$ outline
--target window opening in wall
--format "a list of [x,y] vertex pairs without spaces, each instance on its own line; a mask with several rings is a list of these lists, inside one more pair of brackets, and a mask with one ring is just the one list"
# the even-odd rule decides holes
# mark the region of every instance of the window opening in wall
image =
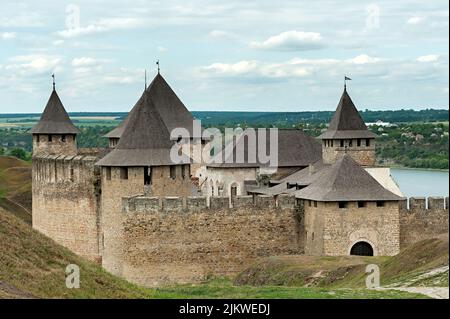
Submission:
[[357,139],[357,146],[360,147],[361,145],[361,139]]
[[183,165],[182,168],[182,178],[185,179],[186,177],[187,165]]
[[151,185],[152,181],[152,168],[150,167],[144,167],[144,185]]
[[358,208],[363,208],[367,206],[367,203],[364,201],[358,201]]
[[125,180],[129,179],[128,178],[128,168],[126,167],[120,167],[120,179]]
[[107,180],[111,180],[111,167],[107,167],[105,168],[106,178]]
[[317,201],[314,201],[314,207],[317,207],[318,206]]
[[171,167],[170,165],[170,177],[171,179],[175,179],[176,177],[176,166],[172,165]]
[[51,142],[52,142],[53,137],[52,137],[51,133],[49,136],[48,134],[48,141]]
[[352,140],[350,139],[348,143],[348,146],[351,147],[352,147]]
[[38,144],[40,141],[40,135],[39,136],[38,134],[36,139]]
[[61,136],[61,141],[64,142],[66,142],[66,136],[64,135]]
[[340,140],[340,147],[344,147],[344,140]]
[[339,207],[339,208],[343,209],[348,207],[348,202],[340,202],[338,203]]
[[366,147],[369,147],[370,145],[370,139],[366,139]]
[[73,182],[74,180],[74,169],[72,168],[70,168],[70,181]]
[[384,207],[385,206],[385,202],[383,201],[377,201],[376,204],[377,207]]

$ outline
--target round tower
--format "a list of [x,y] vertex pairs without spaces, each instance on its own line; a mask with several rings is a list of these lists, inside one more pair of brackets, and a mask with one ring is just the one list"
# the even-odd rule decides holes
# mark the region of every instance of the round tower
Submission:
[[76,137],[80,130],[72,123],[57,93],[53,83],[53,90],[45,108],[39,121],[31,130],[33,138],[33,155],[43,154],[62,155],[77,155],[77,146]]
[[346,87],[344,87],[344,91],[339,102],[338,106],[326,131],[318,137],[322,142],[322,155],[324,164],[331,164],[335,163],[337,159],[346,154],[350,155],[357,163],[363,166],[375,166],[375,139],[376,135],[368,129],[347,92]]

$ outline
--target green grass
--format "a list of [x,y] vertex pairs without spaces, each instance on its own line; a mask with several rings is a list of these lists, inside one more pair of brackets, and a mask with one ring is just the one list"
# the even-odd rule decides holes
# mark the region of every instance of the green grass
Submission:
[[[376,291],[364,289],[308,288],[269,285],[261,287],[246,285],[234,285],[231,279],[213,279],[201,284],[191,284],[177,285],[158,288],[143,288],[127,282],[106,272],[97,264],[84,260],[33,229],[20,219],[0,208],[0,298],[24,298],[28,297],[49,298],[390,298],[423,298],[425,296],[392,290],[386,291]],[[65,267],[70,264],[77,264],[80,268],[81,285],[80,289],[68,289],[65,285]]]
[[[448,265],[448,235],[443,235],[439,237],[421,241],[412,245],[394,257],[367,257],[355,256],[337,257],[315,256],[279,256],[271,257],[261,260],[239,274],[234,282],[238,285],[246,285],[261,286],[265,285],[323,287],[335,289],[340,288],[361,288],[365,287],[366,274],[365,269],[368,264],[375,264],[379,266],[380,272],[381,285],[402,284],[406,285],[420,275],[434,269]],[[442,280],[442,286],[446,281]]]
[[201,284],[195,284],[177,285],[170,287],[159,288],[154,290],[151,297],[160,298],[176,298],[180,299],[195,298],[215,298],[236,299],[257,298],[280,299],[401,299],[406,298],[410,299],[417,298],[427,298],[423,295],[406,293],[394,290],[384,291],[380,291],[364,289],[341,289],[319,288],[292,287],[280,286],[236,286],[228,279],[217,279]]
[[442,273],[422,279],[418,281],[416,281],[412,284],[409,286],[420,287],[418,286],[425,287],[449,287],[449,271]]

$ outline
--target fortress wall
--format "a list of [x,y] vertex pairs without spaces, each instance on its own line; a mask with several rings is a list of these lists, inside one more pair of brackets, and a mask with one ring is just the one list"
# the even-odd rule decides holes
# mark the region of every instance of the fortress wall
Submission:
[[70,156],[45,155],[33,157],[32,184],[33,207],[32,222],[34,228],[78,254],[94,261],[100,261],[99,240],[100,210],[99,205],[100,188],[99,181],[99,172],[94,165],[96,158],[91,156]]
[[[352,139],[352,147],[346,147],[348,148],[338,146],[330,147],[322,147],[323,159],[325,163],[334,163],[337,159],[345,154],[350,155],[355,161],[361,165],[366,166],[372,166],[376,163],[375,152],[375,141],[372,139],[370,142],[370,146],[365,146],[365,139],[362,139],[362,146],[357,147],[357,139]],[[339,141],[335,139],[334,143],[339,143]]]
[[49,141],[49,135],[41,134],[33,134],[33,155],[55,154],[77,155],[77,151],[76,136],[71,134],[64,135],[65,141],[62,140],[62,135],[56,134],[52,134],[52,141]]
[[400,245],[402,249],[409,245],[421,240],[433,237],[443,234],[448,234],[449,230],[448,226],[449,220],[448,197],[428,197],[428,207],[426,197],[413,197],[409,199],[409,208],[408,210],[406,200],[401,202],[400,211]]
[[[122,223],[123,215],[121,214],[122,206],[121,196],[131,196],[144,193],[144,172],[142,168],[128,168],[128,179],[121,178],[120,167],[114,167],[108,168],[102,167],[102,195],[101,199],[102,215],[101,225],[102,233],[101,237],[102,239],[102,264],[105,269],[114,274],[120,276],[122,272],[122,244],[123,240],[122,235]],[[107,176],[107,172],[110,169],[110,180]]]
[[383,207],[377,207],[375,202],[368,201],[365,208],[359,208],[356,202],[349,202],[348,207],[343,209],[339,207],[337,202],[327,202],[322,210],[324,213],[323,248],[324,246],[323,254],[335,256],[344,255],[350,255],[351,248],[358,242],[367,242],[372,246],[375,256],[392,256],[398,254],[400,250],[399,233],[400,235],[399,214],[399,203],[396,201],[385,201]]
[[220,275],[236,274],[258,258],[279,255],[300,254],[303,250],[299,238],[301,218],[297,217],[294,199],[279,195],[276,203],[273,197],[258,197],[244,196],[235,198],[235,208],[229,208],[229,197],[212,197],[208,208],[206,197],[189,197],[184,200],[180,197],[139,197],[123,198],[122,206],[123,222],[123,239],[122,274],[127,280],[148,286],[154,286],[170,283],[193,282],[205,279],[209,274]]

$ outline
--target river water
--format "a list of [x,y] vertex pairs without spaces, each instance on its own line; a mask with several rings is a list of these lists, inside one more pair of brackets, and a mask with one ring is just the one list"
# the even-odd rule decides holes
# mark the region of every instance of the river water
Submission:
[[449,171],[443,171],[422,170],[414,169],[403,169],[391,168],[391,174],[403,193],[405,197],[418,196],[449,196]]

